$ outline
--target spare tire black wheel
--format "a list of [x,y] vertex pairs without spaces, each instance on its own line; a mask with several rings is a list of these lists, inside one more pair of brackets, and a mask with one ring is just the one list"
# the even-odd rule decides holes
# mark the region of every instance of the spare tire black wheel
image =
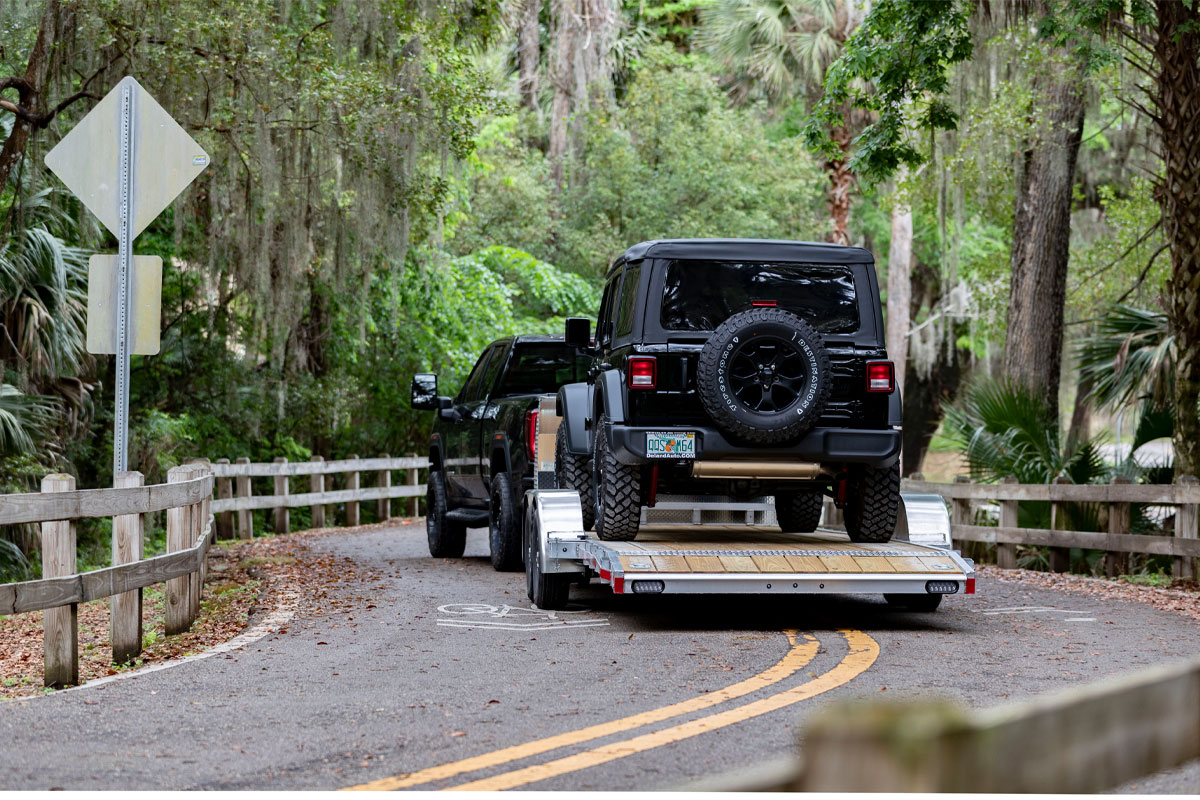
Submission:
[[719,429],[735,439],[755,444],[784,444],[798,439],[817,422],[829,397],[832,381],[829,358],[820,335],[812,326],[791,312],[776,308],[755,308],[731,316],[715,330],[701,352],[698,364],[697,385],[702,404]]

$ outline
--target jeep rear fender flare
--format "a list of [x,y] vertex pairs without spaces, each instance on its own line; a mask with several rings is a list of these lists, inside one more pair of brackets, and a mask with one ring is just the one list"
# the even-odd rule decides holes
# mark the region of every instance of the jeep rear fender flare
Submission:
[[597,379],[597,387],[600,392],[603,405],[600,411],[611,423],[622,424],[626,421],[625,408],[625,390],[622,372],[616,369],[608,369],[601,372]]
[[565,434],[567,448],[572,454],[585,455],[590,454],[590,443],[587,422],[592,405],[593,387],[586,383],[567,384],[559,388],[556,400],[556,413],[564,419],[559,430]]
[[898,386],[888,397],[888,425],[894,427],[900,427],[903,423],[902,400]]

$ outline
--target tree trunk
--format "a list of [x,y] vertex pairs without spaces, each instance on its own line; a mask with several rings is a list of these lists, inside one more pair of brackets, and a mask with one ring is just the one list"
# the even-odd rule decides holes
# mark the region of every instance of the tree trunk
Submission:
[[552,0],[552,20],[554,49],[551,76],[553,91],[550,124],[549,155],[552,175],[557,189],[562,191],[567,144],[569,116],[571,112],[575,78],[575,40],[580,22],[580,0]]
[[[908,351],[908,333],[910,325],[911,281],[911,269],[913,238],[913,220],[911,208],[906,197],[902,198],[897,188],[897,199],[891,213],[891,237],[888,262],[887,293],[886,348],[895,365],[895,377],[897,390],[903,395]],[[897,175],[896,183],[898,187],[903,184],[908,170],[902,166]]]
[[1159,67],[1154,94],[1164,164],[1163,179],[1157,193],[1163,213],[1163,223],[1171,254],[1172,276],[1169,282],[1169,315],[1175,339],[1177,362],[1175,382],[1175,474],[1196,474],[1200,466],[1200,417],[1196,408],[1200,391],[1200,65],[1196,59],[1200,48],[1200,5],[1188,6],[1178,0],[1159,0],[1157,7],[1157,39],[1153,53]]
[[520,23],[518,42],[518,62],[519,82],[518,86],[522,106],[532,110],[538,110],[538,71],[540,59],[539,15],[543,0],[525,0]]
[[[38,34],[29,57],[26,70],[22,78],[8,81],[18,90],[19,107],[36,114],[43,114],[47,111],[46,97],[48,88],[47,83],[51,47],[58,37],[59,29],[59,0],[48,0],[41,21]],[[0,149],[0,192],[2,192],[12,171],[22,158],[34,124],[17,116],[9,135]]]
[[848,156],[851,144],[851,136],[845,125],[832,128],[831,135],[842,153],[842,157],[825,161],[825,168],[829,178],[829,184],[826,197],[832,224],[828,240],[834,244],[849,245],[848,223],[850,210],[850,193],[852,182],[852,177],[848,164]]
[[1010,379],[1032,389],[1045,400],[1051,412],[1047,423],[1058,423],[1058,393],[1062,354],[1065,293],[1069,255],[1070,215],[1074,175],[1084,115],[1083,85],[1079,68],[1073,64],[1047,65],[1048,74],[1035,81],[1036,113],[1044,120],[1035,142],[1025,154],[1024,167],[1017,194],[1011,263],[1011,280],[1005,348],[1005,372]]

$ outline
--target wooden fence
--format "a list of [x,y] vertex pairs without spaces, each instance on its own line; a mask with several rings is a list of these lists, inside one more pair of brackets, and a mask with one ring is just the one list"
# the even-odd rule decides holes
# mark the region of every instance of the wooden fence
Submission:
[[[35,523],[41,524],[42,580],[0,585],[0,615],[44,610],[44,680],[46,687],[78,684],[77,604],[111,596],[111,637],[114,662],[125,663],[140,654],[142,643],[142,588],[165,581],[165,625],[168,635],[188,630],[198,614],[206,561],[214,532],[210,512],[213,479],[205,465],[195,464],[170,469],[167,484],[144,486],[141,472],[119,473],[114,489],[76,490],[73,475],[51,474],[42,480],[42,492],[0,496],[0,525]],[[112,516],[112,567],[76,574],[75,519]],[[167,554],[143,559],[143,514],[167,511]]]
[[1033,793],[1076,794],[1100,792],[1200,757],[1200,660],[1158,667],[982,711],[966,709],[947,701],[903,701],[849,700],[835,703],[813,716],[800,733],[800,756],[761,765],[758,769],[710,779],[687,789],[714,791]]
[[[285,458],[276,458],[273,463],[252,463],[245,457],[231,464],[228,459],[220,459],[210,466],[216,481],[217,498],[212,503],[219,538],[234,538],[234,514],[237,519],[236,531],[238,538],[248,539],[253,536],[253,510],[265,509],[272,510],[272,530],[278,534],[290,531],[289,508],[311,506],[312,527],[318,528],[334,521],[335,511],[332,504],[344,504],[344,523],[350,527],[360,523],[360,502],[376,500],[376,518],[382,521],[392,517],[392,499],[408,498],[408,516],[418,516],[420,498],[427,490],[420,481],[419,471],[430,467],[428,458],[411,456],[397,459],[383,454],[377,458],[360,459],[356,455],[344,460],[326,461],[316,455],[308,462],[290,462]],[[273,494],[255,495],[252,489],[252,478],[273,478]],[[309,492],[293,494],[290,490],[290,478],[309,475]],[[392,485],[392,471],[406,470],[406,481],[399,485]],[[335,490],[330,487],[333,475],[344,475],[344,488]],[[374,487],[361,486],[363,472],[373,476]]]
[[[951,503],[952,536],[955,542],[976,542],[996,545],[997,565],[1004,568],[1016,568],[1016,544],[1049,546],[1051,570],[1065,572],[1069,567],[1069,551],[1072,547],[1104,551],[1106,573],[1111,577],[1126,573],[1128,553],[1173,556],[1173,577],[1196,578],[1196,560],[1200,553],[1200,483],[1192,476],[1181,476],[1174,485],[1133,484],[1119,477],[1104,485],[1074,485],[1061,478],[1053,484],[1020,485],[1013,480],[996,484],[975,484],[959,478],[955,483],[936,483],[915,479],[902,481],[902,491],[936,493]],[[1139,535],[1131,533],[1131,504],[1175,506],[1173,535]],[[1067,503],[1092,503],[1106,506],[1100,518],[1107,518],[1107,532],[1063,531]],[[1020,502],[1051,502],[1051,530],[1017,527]],[[985,502],[999,505],[999,526],[974,525],[976,505]]]

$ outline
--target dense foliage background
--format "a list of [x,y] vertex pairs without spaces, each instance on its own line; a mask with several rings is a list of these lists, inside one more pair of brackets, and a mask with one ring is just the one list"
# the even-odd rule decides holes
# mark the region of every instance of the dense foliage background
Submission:
[[1195,4],[1130,0],[975,3],[963,0],[503,0],[0,0],[0,491],[29,491],[45,473],[65,468],[84,486],[110,485],[113,359],[83,352],[87,256],[115,250],[115,242],[43,166],[42,156],[126,73],[135,76],[211,154],[212,165],[135,244],[136,252],[164,257],[163,351],[134,359],[132,466],[154,481],[185,456],[273,458],[419,452],[430,422],[406,404],[411,372],[432,368],[453,391],[486,341],[516,331],[558,331],[565,315],[594,315],[604,268],[627,246],[648,238],[721,236],[833,240],[873,250],[887,291],[889,344],[905,379],[905,472],[919,470],[947,410],[976,377],[1014,380],[1008,403],[964,395],[956,430],[978,476],[991,476],[969,431],[997,430],[986,409],[1031,409],[1055,433],[1040,463],[1050,473],[1105,479],[1091,450],[1080,450],[1118,412],[1142,440],[1200,427],[1190,375],[1200,338],[1179,325],[1200,256],[1179,221],[1194,209],[1200,183],[1179,158],[1180,136],[1200,118]]

